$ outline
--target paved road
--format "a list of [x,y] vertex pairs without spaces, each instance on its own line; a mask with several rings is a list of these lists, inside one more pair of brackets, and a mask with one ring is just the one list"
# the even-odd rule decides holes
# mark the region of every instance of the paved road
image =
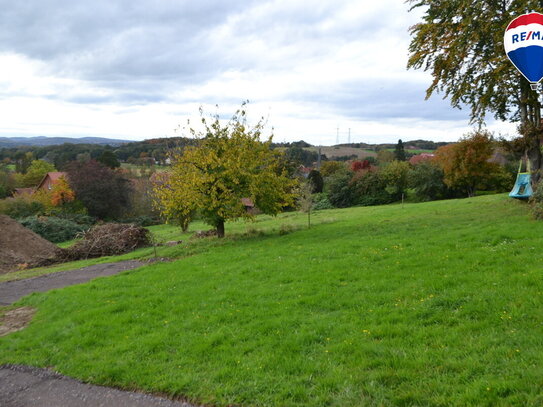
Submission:
[[5,407],[197,407],[185,402],[170,400],[140,393],[131,392],[99,386],[85,384],[75,380],[58,374],[48,370],[24,366],[6,365],[0,367],[0,406]]
[[108,276],[127,270],[133,269],[146,264],[136,260],[130,260],[114,263],[99,264],[74,270],[64,271],[27,279],[8,282],[0,283],[0,306],[12,304],[24,296],[36,292],[44,292],[54,289],[86,282],[97,277]]

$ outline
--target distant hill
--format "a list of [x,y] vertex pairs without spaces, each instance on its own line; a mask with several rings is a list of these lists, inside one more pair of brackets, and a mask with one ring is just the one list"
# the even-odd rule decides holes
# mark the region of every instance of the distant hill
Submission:
[[53,137],[40,136],[36,137],[0,137],[0,148],[11,148],[23,146],[45,146],[60,145],[65,143],[78,144],[89,144],[106,145],[117,146],[133,142],[129,140],[112,139],[99,137],[84,137],[80,138],[58,137]]

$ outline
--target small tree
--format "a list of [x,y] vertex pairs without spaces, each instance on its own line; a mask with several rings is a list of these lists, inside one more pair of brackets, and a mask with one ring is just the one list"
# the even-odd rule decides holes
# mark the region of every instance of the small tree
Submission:
[[171,174],[167,172],[157,172],[152,175],[150,179],[152,185],[151,190],[151,195],[154,207],[159,211],[166,220],[166,221],[177,225],[182,228],[183,233],[187,231],[190,223],[196,211],[196,205],[190,206],[187,201],[183,206],[179,205],[176,191],[172,188],[170,178],[171,178]]
[[323,178],[319,171],[315,170],[311,170],[308,175],[307,179],[310,183],[312,188],[312,193],[321,193],[323,190],[324,183]]
[[406,189],[408,185],[408,175],[410,168],[409,164],[404,161],[393,161],[386,166],[382,171],[381,176],[384,181],[386,185],[387,192],[392,195],[396,199],[401,199],[404,194]]
[[297,200],[299,208],[302,212],[307,213],[308,219],[308,230],[311,226],[311,211],[313,204],[312,192],[314,187],[310,181],[305,181],[300,184],[298,191],[298,195]]
[[41,160],[34,160],[28,168],[26,173],[22,179],[24,187],[33,187],[38,185],[45,175],[49,172],[56,171],[55,167],[51,164],[45,161]]
[[11,194],[15,187],[15,180],[13,175],[4,167],[0,166],[0,199],[3,199]]
[[355,172],[365,170],[369,170],[371,167],[371,165],[369,161],[367,160],[359,161],[361,160],[356,160],[351,163],[351,170]]
[[353,177],[353,173],[345,168],[335,172],[335,173],[327,179],[326,190],[330,203],[336,207],[341,208],[350,207],[356,203],[356,195],[351,183]]
[[355,204],[364,206],[379,205],[389,203],[393,201],[393,199],[386,189],[386,184],[382,177],[380,172],[376,171],[360,171],[355,174],[350,184],[354,194]]
[[113,169],[120,167],[120,163],[115,154],[115,153],[109,150],[105,150],[100,156],[97,160],[97,161],[110,168]]
[[382,149],[384,150],[379,150],[377,153],[377,160],[380,165],[383,164],[393,161],[395,157],[393,152],[386,150]]
[[474,196],[477,187],[491,179],[495,173],[499,171],[499,165],[495,163],[489,162],[494,150],[493,139],[490,133],[486,131],[478,131],[467,135],[455,144],[440,147],[436,152],[437,161],[443,170],[445,177],[445,182],[449,187],[454,188],[462,189],[467,193],[468,197]]
[[395,147],[394,156],[396,161],[406,161],[406,155],[403,143],[401,139],[399,139],[397,144]]
[[242,217],[250,219],[255,216],[245,209],[241,198],[250,198],[262,213],[276,215],[285,207],[293,204],[295,195],[291,192],[295,183],[279,170],[278,154],[271,150],[272,135],[263,143],[260,139],[264,125],[262,118],[253,129],[247,127],[245,110],[238,111],[225,126],[221,125],[218,116],[214,116],[211,123],[202,117],[203,133],[190,128],[191,133],[199,139],[198,145],[186,147],[182,153],[174,155],[174,161],[168,182],[156,188],[155,193],[163,204],[162,213],[167,217],[175,214],[187,217],[193,210],[198,210],[204,221],[216,228],[218,237],[224,237],[224,222]]

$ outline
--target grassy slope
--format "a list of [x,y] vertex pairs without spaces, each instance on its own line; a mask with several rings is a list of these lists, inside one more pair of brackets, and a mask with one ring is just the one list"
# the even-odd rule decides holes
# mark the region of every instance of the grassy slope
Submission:
[[[271,233],[277,233],[282,228],[297,230],[307,224],[306,216],[295,213],[285,213],[275,217],[261,215],[254,221],[241,221],[227,223],[226,228],[228,238],[223,241],[219,241],[215,239],[190,239],[195,231],[212,229],[201,221],[196,221],[191,224],[187,233],[183,233],[179,227],[164,224],[148,227],[158,245],[156,249],[156,257],[163,258],[180,258],[206,251],[212,247],[224,245],[233,239],[245,238],[254,234]],[[28,278],[98,264],[136,259],[147,260],[155,257],[155,250],[151,247],[136,250],[127,254],[116,256],[106,256],[98,258],[61,263],[56,265],[23,270],[0,274],[0,283]],[[341,211],[325,211],[312,214],[312,224],[328,223],[336,220],[336,215],[343,216]],[[172,247],[159,245],[164,242],[174,241],[183,241],[180,245]],[[64,248],[73,244],[75,240],[59,243],[58,246]]]
[[[502,195],[452,201],[353,209],[323,212],[337,221],[281,236],[275,234],[224,241],[176,262],[157,264],[82,285],[30,296],[19,303],[39,308],[33,323],[25,330],[0,339],[0,363],[23,363],[40,366],[53,366],[62,373],[98,383],[187,396],[195,400],[216,405],[240,404],[246,406],[470,405],[542,405],[543,364],[542,259],[540,247],[543,224],[530,220],[523,205]],[[303,222],[303,217],[293,216],[276,221],[266,220],[253,226],[258,229],[278,228],[278,222]]]

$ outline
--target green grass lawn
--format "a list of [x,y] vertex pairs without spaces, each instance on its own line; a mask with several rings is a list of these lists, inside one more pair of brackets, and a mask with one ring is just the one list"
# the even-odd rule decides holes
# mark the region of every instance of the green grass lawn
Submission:
[[[531,220],[525,204],[500,195],[448,201],[324,211],[316,217],[317,226],[302,230],[305,216],[291,213],[276,219],[264,217],[248,227],[244,222],[229,225],[234,237],[220,241],[207,239],[163,250],[185,257],[173,262],[155,264],[85,284],[28,296],[17,304],[38,308],[33,322],[25,330],[0,338],[0,362],[54,367],[57,371],[89,382],[181,396],[214,406],[350,406],[415,405],[538,406],[543,404],[543,254],[541,250],[543,223]],[[164,236],[173,230],[163,226],[158,228]],[[279,230],[294,230],[282,235]]]
[[[228,243],[232,240],[245,239],[254,235],[271,234],[278,234],[303,228],[307,223],[307,217],[298,213],[285,213],[275,217],[260,215],[253,221],[244,221],[230,222],[226,224],[227,238],[222,240],[212,239],[193,239],[192,236],[195,231],[212,229],[201,221],[196,221],[191,224],[188,232],[183,233],[179,227],[165,224],[148,227],[157,245],[156,252],[154,247],[142,248],[126,254],[117,256],[110,256],[62,263],[51,266],[28,269],[0,274],[0,283],[28,278],[98,264],[137,259],[144,260],[149,260],[155,257],[172,259],[185,257],[208,250],[213,247],[220,246]],[[337,216],[345,216],[341,211],[322,211],[312,214],[312,223],[317,224],[334,222]],[[178,246],[170,247],[161,244],[174,240],[184,242]],[[56,245],[64,249],[74,244],[76,240],[71,240]]]

